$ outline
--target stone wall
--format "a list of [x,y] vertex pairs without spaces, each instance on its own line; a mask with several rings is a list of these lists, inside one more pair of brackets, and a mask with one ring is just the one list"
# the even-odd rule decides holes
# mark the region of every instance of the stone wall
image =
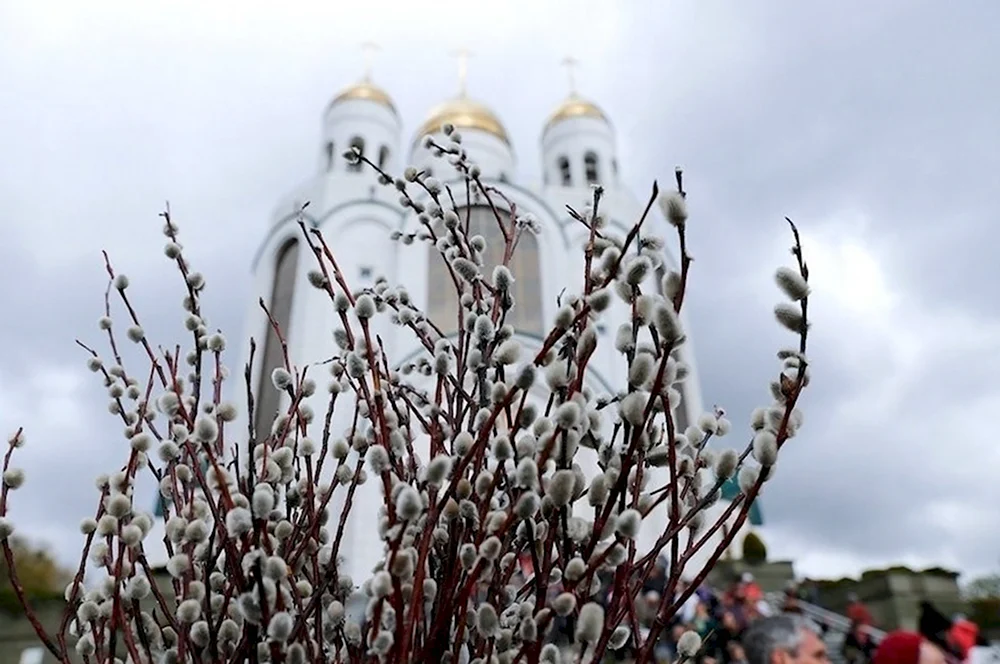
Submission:
[[819,605],[843,615],[848,604],[848,595],[853,592],[867,605],[879,627],[883,629],[916,629],[919,616],[919,606],[922,601],[928,601],[946,616],[967,610],[959,589],[956,573],[938,569],[927,570],[920,572],[900,567],[881,570],[870,570],[863,573],[860,579],[843,579],[836,581],[817,581]]
[[709,574],[707,578],[708,585],[717,589],[725,589],[747,572],[753,574],[755,580],[764,592],[774,592],[783,591],[789,582],[794,580],[794,570],[792,561],[777,561],[752,564],[742,560],[720,560]]
[[[3,613],[0,616],[0,664],[19,664],[22,654],[26,649],[43,647],[44,656],[41,661],[45,664],[55,663],[59,661],[42,646],[28,620],[22,615],[15,615]],[[47,601],[35,605],[35,612],[44,628],[51,634],[56,634],[61,620],[64,603],[60,601]]]

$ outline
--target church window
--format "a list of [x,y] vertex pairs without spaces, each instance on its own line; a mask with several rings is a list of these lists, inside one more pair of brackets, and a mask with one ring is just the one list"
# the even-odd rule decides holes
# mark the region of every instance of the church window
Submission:
[[[264,338],[263,351],[259,358],[260,373],[256,400],[255,427],[258,441],[265,438],[269,433],[280,404],[281,395],[271,382],[271,375],[275,368],[284,366],[283,353],[279,339],[268,321]],[[269,309],[286,341],[291,333],[291,315],[296,277],[299,248],[299,242],[293,239],[281,247],[277,255]]]
[[[360,156],[364,156],[365,143],[363,137],[357,136],[351,139],[350,145],[352,149],[356,149]],[[360,160],[348,161],[348,170],[353,171],[360,171],[362,168],[362,164]]]
[[382,146],[380,149],[378,162],[379,168],[385,169],[388,165],[390,153],[389,146]]
[[[511,293],[515,304],[506,317],[505,322],[511,324],[519,332],[542,335],[543,329],[538,237],[526,229],[521,234],[513,255],[508,266],[514,277]],[[456,333],[458,327],[459,302],[454,283],[441,255],[434,244],[429,246],[427,316],[446,334]],[[502,262],[505,246],[504,240],[493,212],[488,206],[473,206],[469,212],[468,237],[480,235],[487,241],[480,273],[491,276],[494,267]],[[510,228],[510,217],[505,211],[499,211],[506,228]],[[439,238],[446,232],[440,222],[434,229]],[[459,217],[463,226],[467,214],[466,210],[460,210]]]
[[598,159],[596,154],[592,152],[587,152],[584,158],[585,174],[586,180],[588,184],[594,184],[598,183]]
[[569,160],[565,157],[560,157],[557,162],[557,166],[560,174],[561,182],[562,186],[570,186],[571,182],[571,173]]
[[371,279],[373,272],[372,268],[369,266],[362,266],[359,271],[361,279]]
[[335,144],[331,141],[326,143],[325,147],[325,151],[326,171],[332,171],[335,163]]
[[613,159],[612,158],[611,163],[612,174],[617,177],[618,173],[618,164],[617,159]]

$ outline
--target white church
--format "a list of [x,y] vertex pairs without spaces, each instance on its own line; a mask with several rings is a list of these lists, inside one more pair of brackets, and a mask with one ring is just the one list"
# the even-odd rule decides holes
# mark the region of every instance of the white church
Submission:
[[[469,159],[480,167],[483,181],[500,189],[521,215],[532,214],[541,225],[538,234],[524,233],[510,267],[515,279],[513,326],[527,351],[536,351],[556,312],[560,291],[579,292],[582,284],[584,246],[589,231],[565,212],[567,203],[580,211],[592,200],[592,184],[602,184],[605,194],[600,207],[611,231],[625,235],[641,214],[644,204],[621,182],[614,129],[604,111],[572,90],[539,125],[541,182],[527,182],[521,177],[509,135],[496,111],[466,93],[463,73],[458,95],[434,107],[412,135],[403,134],[403,122],[390,95],[367,76],[334,96],[323,113],[314,174],[280,201],[262,237],[252,263],[253,285],[244,338],[257,341],[254,381],[258,415],[257,430],[267,430],[276,410],[283,405],[269,377],[281,361],[281,348],[257,299],[264,298],[286,336],[291,364],[301,366],[319,363],[338,353],[332,333],[340,324],[326,293],[309,285],[307,274],[317,263],[302,238],[298,220],[323,231],[352,290],[375,286],[377,277],[406,287],[413,302],[447,333],[454,331],[457,301],[436,248],[423,242],[409,245],[391,239],[393,232],[414,233],[420,230],[415,211],[400,206],[396,190],[380,185],[372,168],[350,163],[340,155],[352,147],[396,177],[410,164],[447,184],[460,178],[447,161],[434,157],[423,141],[426,135],[438,136],[446,123],[460,131]],[[356,583],[368,577],[383,548],[375,528],[381,499],[378,481],[359,487],[341,552]],[[590,364],[590,387],[598,394],[612,394],[625,387],[626,363],[614,347],[615,330],[629,318],[626,307],[617,300],[600,321],[598,349]],[[426,352],[410,331],[392,324],[387,315],[373,318],[374,333],[382,338],[387,356],[397,366]],[[690,341],[682,348],[682,358],[692,367],[692,375],[685,383],[678,420],[681,430],[704,410]],[[487,239],[487,256],[493,244],[501,248],[492,212],[473,203],[472,225]],[[351,408],[341,406],[332,424],[334,438],[349,428]],[[656,210],[646,229],[670,240],[673,232]],[[646,520],[659,526],[642,534],[640,545],[650,546],[665,523],[665,513]],[[317,414],[325,413],[329,396],[320,390],[310,405]],[[323,384],[326,367],[312,366],[310,373]],[[336,523],[343,503],[333,502],[331,523]],[[675,266],[676,257],[666,254],[664,265]],[[692,560],[690,570],[700,569],[699,560]]]

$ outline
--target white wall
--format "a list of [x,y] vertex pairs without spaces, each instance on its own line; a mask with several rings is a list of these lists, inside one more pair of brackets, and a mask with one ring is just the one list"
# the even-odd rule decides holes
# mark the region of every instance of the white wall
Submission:
[[[402,169],[398,119],[389,109],[374,103],[354,100],[335,105],[324,118],[323,138],[335,140],[338,166],[328,173],[325,169],[283,199],[266,234],[253,269],[253,288],[246,316],[248,334],[263,340],[268,323],[256,300],[270,298],[275,253],[289,237],[301,235],[291,213],[296,205],[310,199],[309,217],[321,227],[352,289],[373,285],[375,277],[385,276],[391,284],[404,284],[414,302],[423,309],[427,303],[428,245],[419,241],[408,247],[388,239],[391,231],[415,232],[420,229],[414,213],[405,214],[392,187],[379,186],[368,168],[358,173],[344,171],[341,154],[354,134],[364,135],[369,152],[384,142],[393,146],[391,166],[394,175]],[[557,294],[565,287],[567,293],[580,293],[583,281],[582,247],[588,232],[565,212],[566,203],[580,210],[593,198],[589,186],[561,187],[554,158],[564,154],[573,162],[574,180],[582,182],[584,152],[596,150],[606,191],[600,210],[622,236],[640,216],[648,191],[639,198],[619,185],[610,169],[616,146],[610,126],[595,118],[573,118],[549,128],[542,140],[543,165],[550,184],[533,191],[513,184],[499,185],[501,173],[512,183],[516,182],[516,162],[509,145],[491,134],[474,130],[463,130],[463,145],[489,181],[502,187],[520,214],[532,213],[543,227],[538,239],[541,264],[539,285],[546,329],[555,315]],[[290,345],[291,360],[301,366],[324,361],[336,352],[331,331],[341,325],[326,294],[308,284],[306,275],[316,264],[306,247],[300,252]],[[347,571],[357,581],[367,578],[383,547],[374,527],[382,500],[379,478],[372,477],[357,493],[342,551],[348,558]],[[604,330],[591,365],[594,372],[588,385],[598,394],[624,388],[626,369],[624,358],[613,349],[615,330],[629,318],[628,308],[616,298],[602,320]],[[392,365],[423,351],[413,335],[380,316],[372,330],[382,337]],[[692,367],[687,405],[689,422],[696,419],[702,408],[696,365],[689,344],[685,358]],[[419,143],[412,150],[410,162],[419,167],[431,164],[435,177],[447,182],[450,174],[445,161],[432,157]],[[312,366],[309,370],[321,387],[309,402],[318,417],[325,412],[329,395],[324,388],[329,378],[326,366]],[[649,518],[640,537],[640,549],[649,546],[666,526],[666,506]],[[353,398],[344,394],[332,426],[333,437],[339,437],[350,424]],[[673,242],[673,231],[654,209],[644,228]],[[582,449],[579,462],[589,476],[598,471],[595,453]],[[335,531],[345,492],[340,490],[331,508],[330,533]],[[711,550],[708,546],[688,567],[695,571]],[[654,486],[664,483],[664,472],[652,471]],[[426,441],[416,443],[422,460],[426,461]],[[538,347],[538,339],[522,338],[528,348]],[[592,510],[582,505],[580,515],[593,518]],[[668,253],[666,264],[676,265],[676,258]],[[363,267],[372,271],[367,279],[361,276]],[[715,515],[723,510],[721,503],[713,508]],[[334,464],[328,460],[326,466],[331,473]]]

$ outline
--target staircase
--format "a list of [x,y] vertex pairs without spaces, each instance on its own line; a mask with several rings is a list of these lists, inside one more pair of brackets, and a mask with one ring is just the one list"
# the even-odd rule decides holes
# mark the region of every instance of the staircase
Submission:
[[[851,627],[851,621],[845,616],[828,610],[813,604],[799,600],[797,603],[805,617],[820,627],[826,628],[823,638],[828,650],[828,654],[831,664],[844,664],[844,658],[842,652],[843,643]],[[780,613],[785,597],[784,592],[767,593],[764,598],[775,613]],[[877,644],[887,634],[883,631],[870,626],[867,630]]]

